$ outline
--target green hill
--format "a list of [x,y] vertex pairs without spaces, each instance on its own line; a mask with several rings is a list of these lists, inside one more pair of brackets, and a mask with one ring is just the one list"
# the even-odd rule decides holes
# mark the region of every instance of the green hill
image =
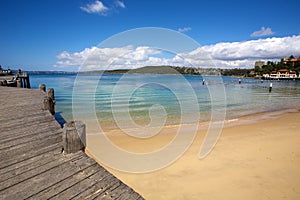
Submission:
[[141,68],[135,69],[128,71],[129,74],[181,74],[178,71],[169,66],[146,66]]

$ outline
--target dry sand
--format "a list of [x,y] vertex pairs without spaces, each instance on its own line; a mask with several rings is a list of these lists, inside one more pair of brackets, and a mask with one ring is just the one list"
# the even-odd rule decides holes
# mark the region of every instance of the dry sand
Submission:
[[[194,141],[190,147],[181,158],[171,165],[158,171],[142,174],[132,174],[122,172],[106,167],[108,170],[147,199],[251,199],[300,199],[300,111],[287,112],[283,114],[273,113],[253,115],[238,120],[234,120],[224,128],[216,146],[210,154],[204,159],[199,159],[197,155],[205,134],[204,130],[199,131]],[[127,150],[132,151],[146,152],[152,150],[162,147],[173,138],[173,134],[161,134],[148,140],[139,141],[125,136],[115,136],[110,138],[116,145]],[[88,150],[92,153],[101,150],[96,141],[93,137],[88,137]]]

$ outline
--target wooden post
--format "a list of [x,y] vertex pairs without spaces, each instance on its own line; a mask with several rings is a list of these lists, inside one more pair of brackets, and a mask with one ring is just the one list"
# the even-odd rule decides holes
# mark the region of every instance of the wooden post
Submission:
[[20,80],[21,87],[24,88],[25,88],[25,86],[24,79],[22,77],[18,77],[18,80]]
[[68,154],[69,153],[74,153],[78,151],[83,150],[84,151],[86,144],[86,128],[84,123],[80,121],[72,121],[65,124],[64,123],[63,132],[63,152]]
[[27,75],[26,78],[26,88],[31,88],[30,83],[29,75]]
[[53,88],[49,88],[47,92],[49,105],[49,110],[52,115],[56,114],[55,113],[55,103],[54,90]]
[[44,97],[44,103],[43,101],[44,106],[44,110],[48,110],[49,112],[49,104],[48,97],[46,94]]
[[45,110],[49,110],[49,111],[53,116],[55,113],[55,103],[54,90],[53,88],[49,88],[47,94],[46,96],[45,94],[44,101],[44,108]]
[[18,88],[22,88],[22,79],[21,81],[19,77],[16,81],[17,82],[17,86]]
[[3,86],[7,86],[7,81],[5,80],[3,80]]
[[46,85],[44,84],[40,84],[39,87],[40,90],[44,92],[46,92]]

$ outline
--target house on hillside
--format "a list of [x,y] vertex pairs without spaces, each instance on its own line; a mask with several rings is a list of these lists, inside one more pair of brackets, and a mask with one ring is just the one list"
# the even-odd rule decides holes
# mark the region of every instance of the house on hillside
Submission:
[[296,66],[294,65],[298,62],[300,62],[300,55],[298,58],[290,59],[292,60],[288,61],[292,63],[292,66]]
[[297,62],[300,62],[300,56],[297,58],[289,58],[287,57],[283,58],[283,63],[286,64],[290,63],[292,67],[293,66],[294,67]]

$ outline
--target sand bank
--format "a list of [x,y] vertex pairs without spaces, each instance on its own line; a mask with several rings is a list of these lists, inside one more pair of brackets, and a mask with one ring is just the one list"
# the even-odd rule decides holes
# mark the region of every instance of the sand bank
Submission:
[[[286,112],[260,113],[260,114],[242,117],[238,119],[228,120],[220,138],[217,144],[213,150],[206,158],[202,159],[198,158],[199,149],[206,133],[204,129],[199,130],[192,144],[182,157],[178,159],[175,163],[165,168],[154,172],[142,174],[133,174],[121,172],[107,167],[108,170],[138,192],[147,199],[266,199],[300,199],[300,113],[297,109]],[[164,146],[174,138],[172,132],[177,127],[168,127],[163,130],[171,134],[160,134],[148,139],[137,139],[119,134],[111,134],[110,138],[112,142],[121,148],[135,152],[146,152],[153,151]],[[88,150],[92,153],[102,150],[95,140],[95,136],[88,136]]]

